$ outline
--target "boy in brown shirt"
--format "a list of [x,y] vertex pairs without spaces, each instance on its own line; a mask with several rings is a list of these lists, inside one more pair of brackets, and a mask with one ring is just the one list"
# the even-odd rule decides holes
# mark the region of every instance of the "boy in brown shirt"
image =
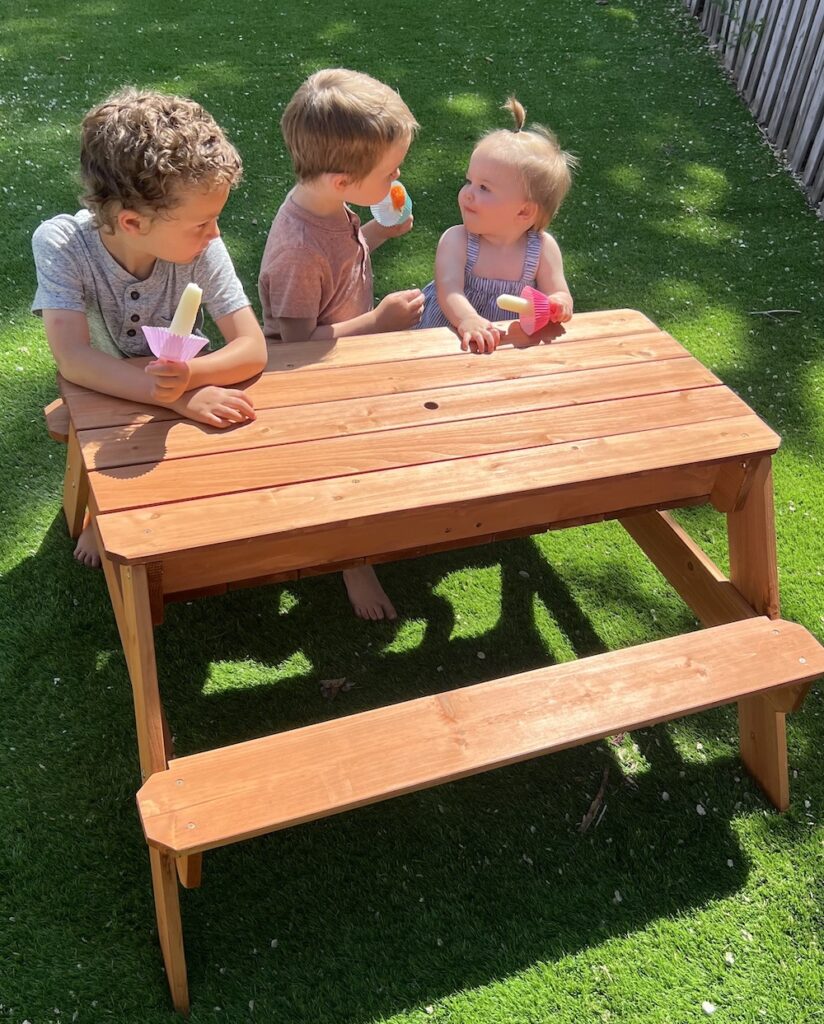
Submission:
[[[416,325],[423,310],[423,292],[413,289],[389,294],[374,308],[370,252],[389,238],[401,236],[412,229],[413,217],[390,229],[373,220],[363,225],[346,203],[369,207],[384,198],[399,175],[402,162],[418,126],[412,113],[396,92],[369,76],[345,69],[327,69],[313,74],[295,93],[281,118],[281,128],[298,180],[276,215],[266,243],[258,281],[267,341],[335,340],[345,336],[406,329]],[[370,619],[396,618],[396,612],[370,565],[344,571],[344,582],[357,616]]]

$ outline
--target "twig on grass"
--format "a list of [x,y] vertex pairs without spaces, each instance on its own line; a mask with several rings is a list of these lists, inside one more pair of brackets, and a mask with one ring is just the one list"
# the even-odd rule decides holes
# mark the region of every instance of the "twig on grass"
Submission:
[[751,315],[764,315],[769,316],[776,319],[775,314],[800,314],[802,310],[792,309],[774,309],[770,310],[751,310],[747,312]]
[[[609,776],[609,768],[607,765],[604,770],[600,787],[579,826],[579,830],[582,834],[587,831],[603,803],[605,793]],[[604,806],[599,817],[599,822],[606,808]]]

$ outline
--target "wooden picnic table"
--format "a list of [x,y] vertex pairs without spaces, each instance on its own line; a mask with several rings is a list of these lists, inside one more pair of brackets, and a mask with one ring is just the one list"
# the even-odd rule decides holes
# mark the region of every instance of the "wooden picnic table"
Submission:
[[[91,512],[133,688],[142,784],[137,801],[149,845],[161,944],[175,1007],[189,1010],[177,884],[198,885],[203,850],[618,732],[733,701],[739,704],[742,758],[773,803],[783,810],[789,800],[784,718],[801,703],[811,680],[824,672],[824,651],[802,627],[779,620],[771,463],[780,439],[748,406],[677,342],[640,312],[624,309],[578,314],[564,328],[549,328],[528,347],[503,346],[492,355],[462,354],[451,331],[439,329],[273,346],[266,371],[247,386],[258,413],[255,422],[223,431],[182,420],[170,411],[103,396],[63,381],[60,389],[70,418],[64,506],[71,533],[79,533],[86,503]],[[478,685],[173,760],[159,693],[153,634],[167,601],[438,551],[602,520],[617,518],[702,621],[705,631]],[[709,502],[727,517],[731,578],[726,578],[665,510]]]

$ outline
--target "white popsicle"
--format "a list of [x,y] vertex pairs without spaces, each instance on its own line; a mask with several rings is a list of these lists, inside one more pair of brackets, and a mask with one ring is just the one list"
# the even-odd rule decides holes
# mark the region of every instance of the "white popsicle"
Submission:
[[169,329],[170,333],[185,337],[191,335],[202,297],[202,289],[191,281],[186,287],[181,297]]
[[532,305],[527,299],[514,295],[504,294],[497,297],[496,302],[499,308],[520,314],[532,312]]

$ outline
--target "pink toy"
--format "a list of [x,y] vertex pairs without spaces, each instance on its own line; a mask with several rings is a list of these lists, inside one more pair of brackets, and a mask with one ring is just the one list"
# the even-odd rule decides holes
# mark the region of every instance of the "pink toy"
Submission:
[[192,334],[203,291],[194,283],[189,283],[183,293],[169,328],[159,327],[142,327],[143,331],[151,351],[158,359],[185,362],[195,357],[200,350],[208,343],[208,339]]
[[143,331],[151,351],[158,359],[185,362],[195,357],[208,342],[208,338],[192,335],[183,336],[171,333],[169,329],[161,327],[151,327],[143,326]]
[[499,308],[518,313],[520,326],[526,335],[531,335],[542,329],[550,322],[554,322],[560,311],[560,305],[552,301],[543,293],[536,289],[526,285],[522,290],[520,297],[511,295],[501,295],[496,300]]

